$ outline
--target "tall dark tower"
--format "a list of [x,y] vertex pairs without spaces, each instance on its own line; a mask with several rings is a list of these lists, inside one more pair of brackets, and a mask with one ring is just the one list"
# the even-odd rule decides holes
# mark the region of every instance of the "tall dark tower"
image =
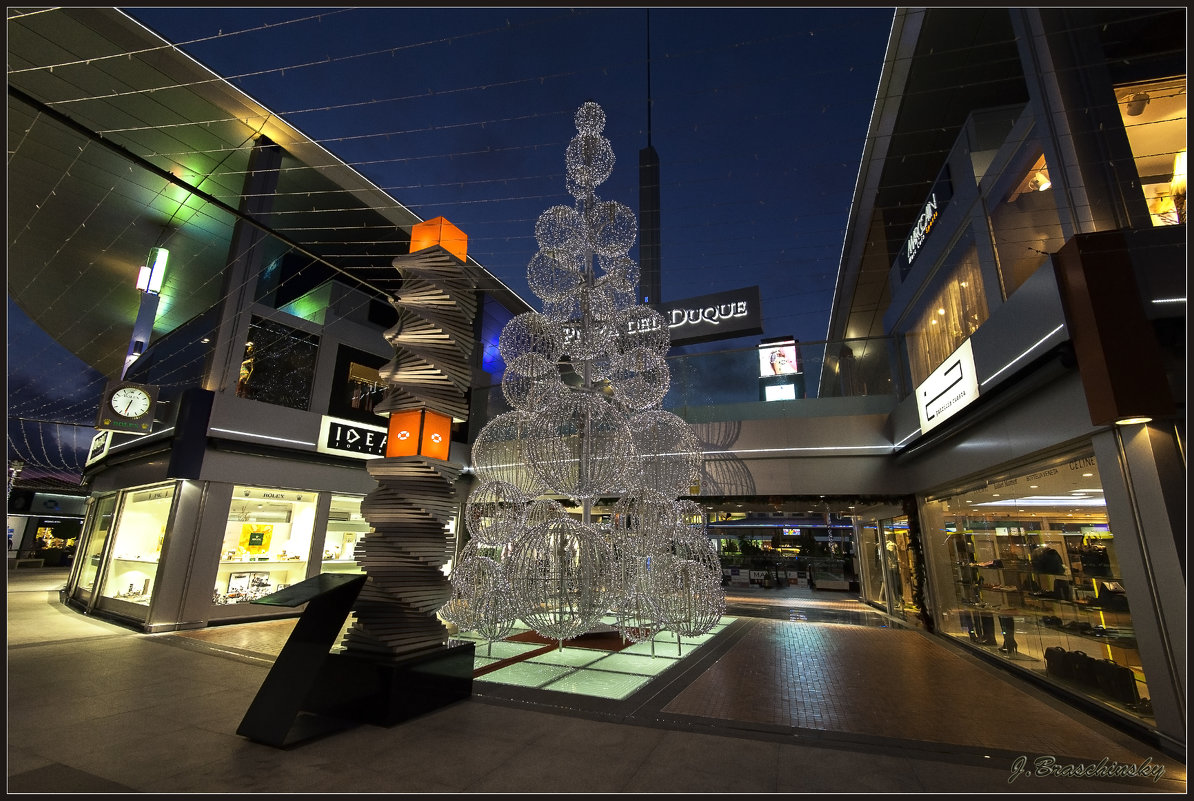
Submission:
[[651,143],[651,106],[649,8],[647,14],[647,146],[639,152],[640,205],[639,214],[640,235],[639,254],[640,272],[639,303],[654,306],[661,302],[660,225],[660,181],[658,156]]

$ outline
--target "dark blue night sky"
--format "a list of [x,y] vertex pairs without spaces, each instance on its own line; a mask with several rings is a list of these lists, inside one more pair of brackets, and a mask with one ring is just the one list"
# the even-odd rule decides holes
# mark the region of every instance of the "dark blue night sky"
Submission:
[[[571,115],[587,99],[601,103],[607,117],[606,133],[618,159],[613,175],[598,191],[602,197],[638,206],[638,151],[647,144],[647,9],[549,8],[511,9],[136,8],[131,14],[295,125],[422,217],[446,216],[470,236],[470,255],[526,298],[525,266],[536,250],[532,228],[540,212],[557,203],[571,203],[563,179],[564,148],[575,133]],[[661,159],[663,300],[675,300],[755,284],[762,286],[766,335],[793,335],[807,342],[824,339],[848,212],[893,12],[886,8],[650,9],[651,140]]]

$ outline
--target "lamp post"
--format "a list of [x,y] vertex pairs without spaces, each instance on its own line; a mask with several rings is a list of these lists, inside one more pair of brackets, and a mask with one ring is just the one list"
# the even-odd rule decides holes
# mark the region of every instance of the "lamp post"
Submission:
[[136,285],[141,294],[139,307],[130,342],[129,349],[121,373],[121,380],[125,377],[132,364],[141,355],[151,338],[159,302],[164,273],[169,254],[167,248],[155,247],[150,250],[145,264],[140,269]]

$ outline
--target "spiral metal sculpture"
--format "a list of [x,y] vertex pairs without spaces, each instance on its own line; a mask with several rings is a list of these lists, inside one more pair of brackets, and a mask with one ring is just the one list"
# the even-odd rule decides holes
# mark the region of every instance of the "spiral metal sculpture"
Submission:
[[[453,589],[443,572],[452,550],[447,529],[458,510],[453,486],[464,468],[443,460],[419,455],[373,459],[366,467],[379,486],[362,501],[362,513],[372,528],[358,548],[356,560],[368,577],[354,608],[355,618],[343,641],[345,653],[396,658],[445,645],[450,634],[436,613],[452,600]],[[381,414],[425,408],[458,419],[467,419],[467,392],[471,383],[470,358],[474,343],[472,323],[477,308],[474,287],[461,268],[462,261],[437,245],[393,260],[402,282],[390,301],[398,312],[398,323],[384,334],[394,348],[394,358],[378,372],[389,385],[375,411]],[[502,629],[489,623],[492,613],[473,613],[468,622],[497,636]],[[499,581],[474,582],[490,596],[501,595],[503,584]]]

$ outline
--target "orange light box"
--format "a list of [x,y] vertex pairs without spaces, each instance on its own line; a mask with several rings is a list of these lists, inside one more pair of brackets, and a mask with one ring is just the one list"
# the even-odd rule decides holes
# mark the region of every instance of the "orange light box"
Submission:
[[386,457],[394,457],[420,455],[446,461],[449,453],[451,426],[451,417],[425,409],[391,413],[389,421],[386,450]]
[[462,261],[467,259],[467,236],[457,227],[441,216],[418,224],[413,226],[411,233],[410,254],[424,249],[439,245]]

